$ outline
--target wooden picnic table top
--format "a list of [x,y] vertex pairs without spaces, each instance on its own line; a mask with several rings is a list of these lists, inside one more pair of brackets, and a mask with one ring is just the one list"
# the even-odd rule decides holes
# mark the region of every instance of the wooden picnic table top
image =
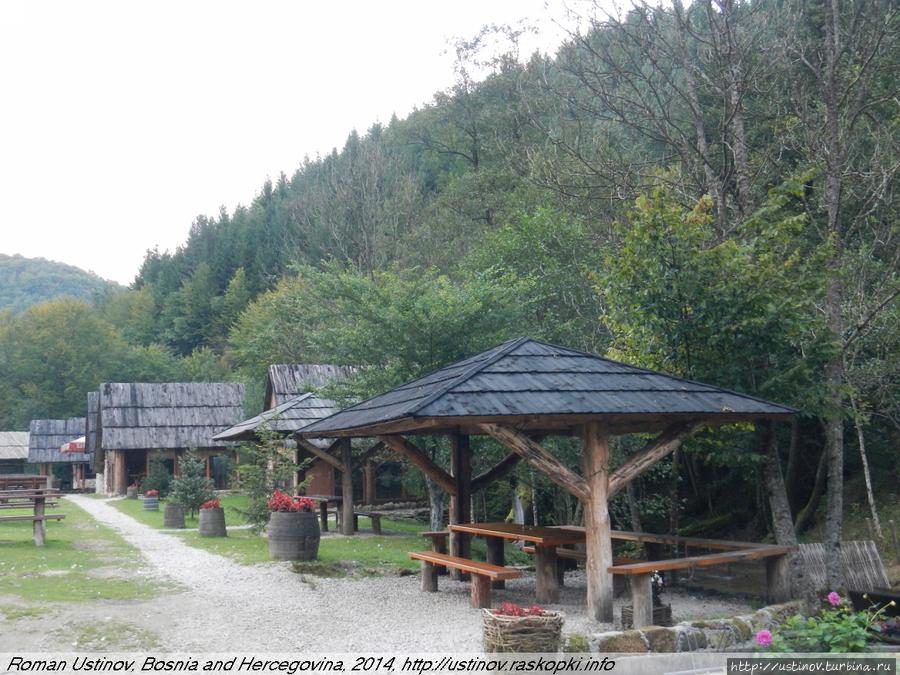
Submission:
[[793,550],[790,546],[762,545],[753,548],[729,551],[713,554],[656,561],[647,561],[613,566],[608,568],[610,573],[628,575],[647,574],[657,571],[664,571],[678,569],[687,569],[697,567],[704,567],[785,555]]
[[45,488],[40,488],[30,489],[0,490],[0,500],[15,499],[22,499],[32,501],[39,498],[52,498],[59,497],[63,494],[57,489]]
[[491,537],[530,542],[540,546],[552,546],[583,543],[585,539],[584,531],[581,532],[559,528],[499,522],[493,523],[475,523],[450,525],[448,530],[471,534],[477,536]]
[[[645,543],[672,544],[678,544],[696,548],[706,548],[716,550],[730,551],[735,550],[753,549],[765,546],[764,544],[736,541],[712,539],[674,535],[648,533],[640,532],[611,530],[611,538],[615,540],[634,541]],[[554,527],[584,534],[585,530],[584,526],[564,525]]]

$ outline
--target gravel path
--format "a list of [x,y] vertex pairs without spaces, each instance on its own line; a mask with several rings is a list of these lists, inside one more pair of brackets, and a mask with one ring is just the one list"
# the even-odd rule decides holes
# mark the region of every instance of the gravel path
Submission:
[[[227,558],[185,545],[179,538],[144,525],[100,500],[72,495],[66,496],[100,522],[114,529],[146,556],[152,575],[169,584],[175,583],[180,589],[150,601],[105,608],[115,615],[97,619],[116,622],[124,612],[130,622],[157,636],[160,650],[213,652],[234,650],[342,652],[476,652],[481,648],[480,613],[468,606],[468,585],[440,577],[440,593],[421,594],[418,575],[351,579],[306,579],[292,572],[286,562],[243,567]],[[567,612],[566,632],[591,632],[605,628],[588,622],[584,614],[584,578],[578,573],[569,573],[559,605],[550,607]],[[724,616],[748,611],[746,604],[670,593],[677,618]],[[533,605],[534,576],[527,574],[521,579],[509,582],[506,590],[495,591],[495,602],[509,601]]]

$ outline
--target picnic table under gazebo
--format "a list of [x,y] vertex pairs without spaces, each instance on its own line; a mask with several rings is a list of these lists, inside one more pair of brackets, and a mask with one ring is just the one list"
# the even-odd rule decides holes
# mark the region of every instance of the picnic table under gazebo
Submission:
[[[635,625],[641,625],[649,600],[649,575],[645,568],[614,569],[608,501],[648,468],[680,446],[687,437],[702,426],[783,420],[796,413],[795,409],[742,394],[613,361],[604,357],[521,337],[451,365],[310,424],[298,433],[305,438],[337,438],[347,449],[352,438],[377,438],[388,448],[408,459],[450,495],[450,554],[433,554],[435,562],[470,574],[478,565],[469,560],[471,525],[471,495],[509,472],[523,458],[582,503],[584,516],[583,544],[586,570],[588,615],[597,621],[613,621],[613,573],[635,576]],[[493,467],[473,478],[469,438],[473,435],[490,436],[510,452]],[[582,470],[580,474],[566,466],[540,443],[547,436],[572,436],[582,439]],[[634,433],[657,434],[615,470],[610,469],[610,437]],[[418,435],[445,435],[451,440],[450,471],[441,468],[409,438]],[[723,560],[768,557],[783,561],[790,549],[737,543]],[[547,540],[539,544],[538,562],[543,594],[553,595],[548,566],[556,547]],[[786,594],[786,564],[774,564],[778,595]],[[488,562],[484,574],[502,580]]]

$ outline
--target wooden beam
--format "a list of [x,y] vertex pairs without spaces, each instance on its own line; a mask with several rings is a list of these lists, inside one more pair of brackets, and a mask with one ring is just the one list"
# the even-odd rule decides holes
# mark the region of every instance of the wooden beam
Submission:
[[627,462],[613,472],[609,478],[609,498],[613,497],[629,483],[658,461],[679,447],[682,443],[699,425],[695,423],[677,423],[669,426],[658,436],[649,442],[640,450],[629,458]]
[[590,498],[590,492],[587,482],[567,467],[540,445],[527,436],[512,428],[495,424],[486,424],[479,427],[487,434],[491,436],[506,447],[515,452],[531,463],[555,483],[582,501],[587,502]]
[[515,467],[522,458],[521,454],[512,451],[509,455],[491,468],[472,479],[472,492],[476,492],[487,487],[494,482],[498,480],[515,468]]
[[[348,472],[342,461],[329,452],[318,447],[306,439],[301,437],[296,437],[297,445],[317,458],[327,463],[341,472]],[[330,451],[340,444],[340,440],[331,445],[329,449]]]
[[449,474],[430,459],[423,451],[403,437],[396,435],[378,437],[386,446],[395,452],[405,457],[414,465],[433,480],[443,489],[452,496],[456,495],[456,486],[454,480]]
[[612,550],[611,527],[608,509],[609,462],[609,439],[606,428],[599,423],[593,422],[585,425],[583,439],[583,470],[588,488],[589,499],[584,502],[587,602],[589,619],[610,624],[613,620],[613,581],[609,569],[613,562]]
[[356,457],[354,457],[354,467],[358,467],[363,466],[366,462],[368,460],[384,448],[385,446],[384,442],[379,441]]

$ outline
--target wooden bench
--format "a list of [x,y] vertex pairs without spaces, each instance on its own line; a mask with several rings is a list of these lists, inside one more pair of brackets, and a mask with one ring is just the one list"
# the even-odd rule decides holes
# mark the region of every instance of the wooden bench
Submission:
[[633,612],[633,628],[639,628],[652,624],[652,576],[654,572],[705,567],[742,561],[766,559],[769,601],[781,602],[788,596],[786,563],[788,554],[793,550],[791,547],[758,545],[753,547],[719,553],[664,560],[649,561],[610,566],[608,570],[611,574],[627,576],[630,582]]
[[[420,536],[427,538],[431,540],[431,548],[434,553],[448,554],[449,531],[427,531],[420,533]],[[448,570],[444,567],[440,567],[436,570],[438,575],[448,575]]]
[[[556,549],[557,561],[557,574],[560,586],[564,585],[564,573],[568,569],[567,562],[586,562],[586,552],[581,550],[559,547]],[[613,577],[614,589],[614,596],[618,597],[624,593],[626,589],[625,579],[620,577]],[[615,565],[622,565],[645,562],[636,558],[620,557],[614,557],[613,561]],[[534,546],[522,546],[522,552],[532,555],[536,552]]]
[[382,513],[359,511],[354,511],[353,518],[353,527],[354,531],[358,531],[358,518],[361,516],[370,518],[373,533],[378,535],[382,534],[381,521]]
[[522,577],[522,572],[514,569],[452,556],[446,554],[431,552],[409,552],[409,558],[422,561],[422,592],[436,592],[438,588],[438,578],[436,567],[456,569],[471,575],[471,605],[476,608],[487,608],[491,606],[491,596],[492,582]]

